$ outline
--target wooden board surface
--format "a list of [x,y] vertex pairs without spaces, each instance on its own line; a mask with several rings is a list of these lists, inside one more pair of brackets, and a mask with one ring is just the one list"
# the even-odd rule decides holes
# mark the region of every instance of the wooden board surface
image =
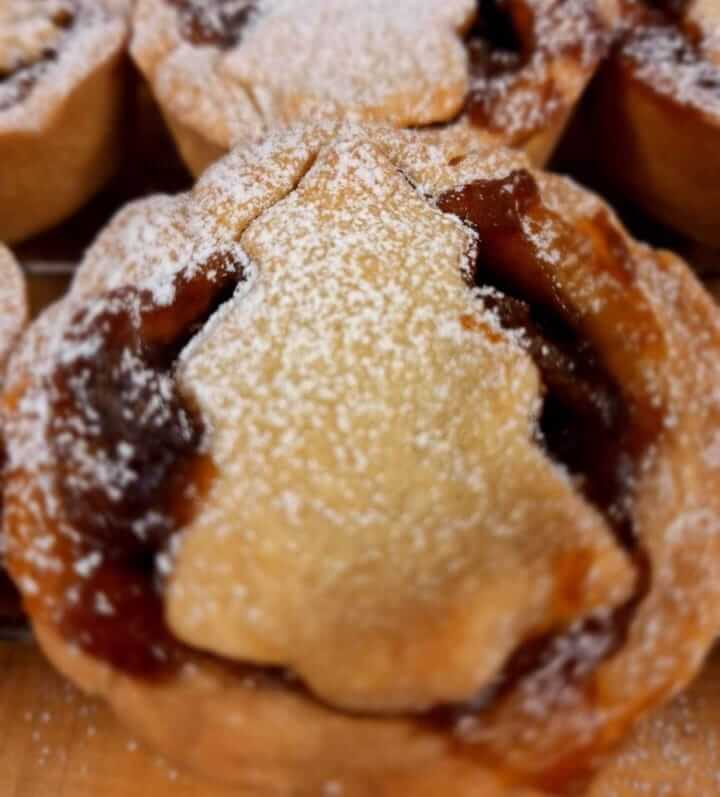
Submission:
[[51,670],[31,642],[0,642],[0,797],[229,797],[237,792],[194,780],[136,742],[115,720],[108,710],[98,702],[87,698]]
[[[198,781],[139,744],[117,722],[103,705],[86,697],[55,674],[31,642],[0,642],[0,797],[250,797],[237,791]],[[590,790],[589,797],[720,797],[720,649],[709,661],[702,675],[692,688],[659,714],[641,724]]]

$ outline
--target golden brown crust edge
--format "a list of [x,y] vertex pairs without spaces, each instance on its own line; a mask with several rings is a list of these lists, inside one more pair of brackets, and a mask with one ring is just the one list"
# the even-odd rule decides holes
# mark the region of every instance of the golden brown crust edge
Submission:
[[515,797],[534,797],[535,791],[505,785],[492,772],[468,763],[453,753],[443,738],[414,726],[413,722],[364,720],[341,716],[290,692],[238,687],[237,675],[220,663],[199,657],[188,665],[187,671],[165,684],[153,685],[124,676],[71,647],[46,625],[34,625],[35,636],[55,667],[89,694],[107,699],[120,718],[146,741],[199,775],[243,789],[243,794],[273,797],[310,797],[328,792],[333,782],[342,783],[343,793],[353,797],[412,795],[439,797],[446,794]]
[[[10,251],[0,243],[0,386],[4,385],[7,362],[28,321],[28,298],[23,274]],[[10,591],[6,596],[8,578],[5,569],[2,555],[0,555],[0,622],[7,620],[14,625],[19,614],[19,602],[14,592]],[[4,543],[2,526],[0,524],[0,552],[4,553]],[[4,474],[0,479],[0,493],[4,484]],[[0,425],[6,421],[4,417],[0,421]]]
[[589,788],[587,797],[645,797],[652,795],[671,794],[675,797],[694,797],[717,794],[718,788],[718,775],[720,767],[720,653],[717,649],[708,659],[701,673],[688,689],[659,711],[640,722],[595,778]]
[[655,93],[650,86],[623,74],[618,64],[614,62],[606,67],[594,95],[594,116],[601,129],[605,129],[604,142],[599,141],[600,155],[606,171],[643,209],[665,224],[702,243],[715,247],[720,246],[720,217],[717,213],[720,198],[720,117],[712,118],[696,111],[684,111],[666,98]]
[[[672,788],[676,797],[695,797],[714,793],[720,761],[718,730],[720,726],[720,653],[716,650],[709,658],[697,679],[666,706],[641,721],[615,752],[609,756],[586,790],[587,797],[644,797]],[[540,791],[502,786],[489,772],[482,773],[462,759],[436,761],[424,767],[419,761],[412,775],[389,775],[383,785],[371,781],[365,786],[343,792],[355,797],[366,794],[382,796],[409,795],[416,797],[496,797],[541,797]],[[159,689],[144,686],[144,694],[137,694],[138,682],[109,690],[108,682],[115,677],[100,664],[71,649],[50,628],[39,626],[34,629],[44,651],[59,671],[90,694],[103,697],[112,692],[111,703],[115,712],[148,742],[157,747],[158,722],[148,717],[142,707],[158,699]],[[227,778],[234,784],[238,780],[228,772],[226,760],[212,760],[228,741],[222,737],[196,748],[177,737],[177,728],[186,726],[174,725],[177,746],[173,758],[205,778],[211,771],[220,783]],[[246,779],[247,789],[238,793],[248,797],[291,794],[299,796],[305,792],[289,791],[281,781],[265,780],[259,770],[253,777],[240,761],[237,774]],[[195,701],[188,701],[194,689],[189,685],[177,688],[176,702],[169,692],[159,703],[178,721],[177,706],[191,707],[187,720],[192,728],[196,720]],[[307,785],[307,795],[316,795],[331,782],[321,774],[316,783],[311,775]],[[246,740],[239,741],[236,729],[231,729],[239,748]],[[222,677],[218,671],[216,685],[221,690]],[[252,740],[246,748],[252,758]],[[251,768],[258,766],[258,759],[252,759]],[[168,749],[164,738],[160,747]]]

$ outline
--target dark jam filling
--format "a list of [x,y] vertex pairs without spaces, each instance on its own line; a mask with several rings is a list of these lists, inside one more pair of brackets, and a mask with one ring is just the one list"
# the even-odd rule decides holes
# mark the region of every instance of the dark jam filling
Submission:
[[524,43],[516,27],[516,21],[513,17],[508,0],[480,0],[477,4],[477,13],[475,23],[467,35],[466,44],[470,64],[471,76],[489,77],[518,69],[528,60],[530,43],[526,38]]
[[246,27],[257,11],[257,3],[253,0],[166,0],[177,9],[180,15],[182,35],[191,43],[199,46],[206,45],[229,49],[237,45],[241,40]]
[[20,595],[9,577],[0,564],[0,640],[7,636],[14,636],[19,629],[24,627],[25,623],[22,608]]
[[[3,111],[25,100],[30,94],[38,81],[57,59],[60,43],[56,47],[45,49],[34,61],[17,63],[11,70],[0,69],[0,111]],[[76,18],[72,4],[68,3],[65,7],[58,10],[52,18],[53,23],[61,30],[67,32],[73,28]]]
[[657,10],[669,17],[680,20],[686,15],[690,5],[690,0],[645,0],[647,6],[651,9]]
[[70,575],[57,620],[62,634],[88,652],[129,673],[150,677],[170,671],[182,651],[164,623],[157,555],[165,551],[173,534],[191,519],[198,499],[206,492],[213,475],[212,463],[202,452],[204,429],[200,415],[178,388],[173,367],[180,352],[200,326],[232,294],[243,273],[229,254],[216,254],[196,276],[176,279],[174,302],[169,306],[159,306],[149,292],[126,287],[104,295],[100,311],[95,305],[82,308],[71,320],[64,342],[66,352],[74,352],[57,365],[51,377],[51,444],[57,463],[57,489],[72,535],[62,538]]
[[495,313],[504,328],[523,331],[526,348],[539,370],[544,388],[543,406],[537,429],[539,442],[576,477],[580,488],[591,502],[602,509],[620,534],[622,525],[622,489],[632,468],[626,453],[614,441],[621,439],[628,422],[627,410],[616,384],[608,375],[591,343],[578,337],[568,323],[548,307],[533,305],[517,295],[521,292],[500,275],[489,272],[482,262],[479,266],[478,279],[498,292],[484,298],[484,304]]
[[[607,617],[589,617],[570,630],[543,635],[522,645],[506,664],[498,679],[472,703],[439,708],[431,713],[432,721],[447,725],[487,708],[528,678],[543,678],[542,673],[549,672],[553,681],[541,685],[544,694],[584,679],[622,644],[636,607],[647,590],[648,567],[634,537],[630,514],[631,502],[630,487],[638,458],[651,441],[646,431],[639,431],[633,423],[633,414],[616,381],[604,365],[602,354],[579,329],[578,321],[559,292],[523,222],[529,215],[553,217],[541,201],[537,185],[530,173],[519,169],[501,180],[479,180],[439,198],[439,209],[457,216],[478,233],[477,255],[472,270],[474,281],[482,290],[482,300],[506,329],[522,331],[526,349],[538,368],[543,386],[543,406],[537,425],[537,442],[575,477],[579,490],[603,515],[620,543],[634,557],[640,580],[633,599]],[[602,216],[593,223],[614,263],[610,270],[616,279],[628,279],[631,272],[630,256],[621,237]]]

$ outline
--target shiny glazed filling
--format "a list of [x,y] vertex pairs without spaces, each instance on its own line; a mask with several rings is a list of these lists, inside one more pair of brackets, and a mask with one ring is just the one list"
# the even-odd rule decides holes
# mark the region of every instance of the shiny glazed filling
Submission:
[[56,12],[52,17],[52,24],[62,32],[56,45],[45,49],[34,59],[17,63],[10,68],[0,68],[0,111],[4,111],[25,100],[31,93],[37,83],[57,60],[59,51],[63,44],[62,39],[75,27],[77,16],[74,4],[68,0],[64,7]]
[[216,46],[222,49],[229,49],[235,46],[241,41],[246,27],[257,11],[257,4],[252,0],[168,0],[169,3],[177,9],[180,16],[182,34],[191,44]]

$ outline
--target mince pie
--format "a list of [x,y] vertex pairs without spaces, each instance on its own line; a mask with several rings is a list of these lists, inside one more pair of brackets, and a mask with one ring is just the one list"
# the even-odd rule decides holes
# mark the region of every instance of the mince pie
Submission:
[[153,87],[186,162],[196,174],[228,150],[232,143],[244,143],[270,129],[297,121],[337,116],[385,122],[397,127],[460,126],[459,135],[485,130],[494,134],[498,141],[524,147],[539,164],[549,156],[575,103],[609,45],[617,17],[616,0],[320,0],[139,0],[134,16],[132,54]]
[[104,183],[114,169],[119,151],[123,89],[123,60],[127,34],[128,0],[0,0],[0,185],[0,241],[16,242],[59,222],[78,208]]
[[[10,252],[0,244],[0,385],[4,378],[6,364],[11,351],[15,345],[19,335],[27,320],[27,301],[25,284],[22,274]],[[5,572],[0,561],[0,638],[9,631],[14,631],[22,615],[18,594]],[[0,527],[0,557],[4,549],[4,539]]]
[[257,793],[282,794],[493,794],[495,787],[569,789],[638,718],[682,689],[700,668],[720,624],[720,314],[682,260],[633,242],[600,200],[567,180],[531,169],[523,153],[488,148],[462,152],[439,136],[329,124],[287,131],[252,147],[235,150],[207,171],[189,194],[149,198],[123,209],[89,250],[68,295],[26,333],[4,396],[8,457],[6,500],[9,564],[41,643],[55,664],[81,687],[104,697],[136,732],[190,767]]
[[626,30],[602,69],[583,109],[583,136],[591,143],[585,155],[606,186],[631,200],[646,213],[692,241],[716,251],[720,250],[720,4],[715,0],[626,0]]

